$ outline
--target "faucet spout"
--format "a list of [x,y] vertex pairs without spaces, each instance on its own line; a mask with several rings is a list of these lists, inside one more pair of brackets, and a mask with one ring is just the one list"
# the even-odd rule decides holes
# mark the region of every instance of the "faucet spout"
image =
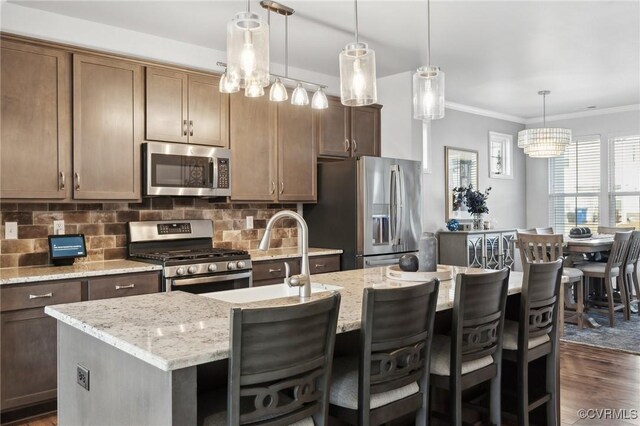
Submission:
[[301,273],[288,278],[284,281],[290,286],[300,286],[300,298],[309,298],[311,295],[311,286],[308,251],[308,228],[306,223],[302,216],[297,213],[290,210],[283,210],[273,215],[267,224],[265,232],[259,246],[259,250],[267,250],[269,247],[272,230],[275,223],[282,218],[292,218],[296,220],[301,230],[301,248],[302,250]]

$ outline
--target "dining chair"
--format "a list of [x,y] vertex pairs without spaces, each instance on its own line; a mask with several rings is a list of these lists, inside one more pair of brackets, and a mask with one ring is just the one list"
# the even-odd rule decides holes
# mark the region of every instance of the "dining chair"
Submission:
[[357,357],[335,358],[332,378],[329,415],[353,425],[379,425],[415,412],[415,424],[426,425],[428,418],[430,350],[440,282],[436,279],[425,283],[403,287],[379,289],[365,288],[363,296],[359,352]]
[[535,232],[538,234],[545,235],[550,234],[554,234],[554,230],[553,227],[543,227],[541,228],[535,228]]
[[[501,426],[501,390],[502,344],[506,302],[510,270],[507,268],[495,272],[465,273],[456,275],[454,303],[452,314],[452,327],[449,335],[434,335],[432,344],[431,375],[432,394],[436,388],[449,390],[449,424],[458,426],[462,425],[462,392],[481,383],[490,382],[489,397],[489,416],[492,424]],[[441,414],[432,410],[432,416],[441,417]]]
[[[547,425],[558,425],[558,369],[559,365],[558,348],[559,332],[558,317],[560,301],[560,288],[562,276],[562,258],[550,262],[527,262],[524,266],[524,275],[520,300],[518,321],[505,320],[503,344],[503,364],[508,363],[515,364],[517,379],[516,394],[517,398],[516,411],[518,426],[529,426],[529,412],[545,404]],[[545,356],[546,377],[544,393],[536,392],[535,399],[531,399],[532,393],[529,388],[529,363]],[[507,394],[503,388],[503,396]]]
[[640,287],[638,275],[638,266],[640,255],[640,231],[633,231],[629,246],[628,252],[625,260],[623,264],[624,273],[622,275],[622,280],[626,290],[628,298],[628,308],[631,313],[631,305],[635,289],[635,298],[639,306],[636,309],[640,315]]
[[[303,426],[326,425],[328,421],[328,394],[340,298],[340,293],[332,292],[329,296],[309,302],[284,306],[260,308],[243,308],[235,307],[231,309],[229,368],[226,410],[216,405],[222,398],[209,397],[198,402],[199,416],[205,426],[222,425],[236,426],[250,424],[277,426],[288,425]],[[203,412],[208,409],[214,412],[206,417]]]
[[[524,270],[525,262],[552,262],[558,259],[564,259],[563,248],[563,235],[550,233],[527,233],[523,232],[518,234],[518,243]],[[566,320],[573,320],[574,318],[579,329],[584,328],[584,306],[583,273],[579,268],[563,267],[562,274],[567,277],[567,283],[564,287],[560,308],[559,319],[560,323],[559,330],[560,335],[562,335],[565,321],[565,309],[568,308],[574,311]],[[553,228],[540,228],[545,232]],[[573,287],[573,296],[571,290]]]
[[[615,324],[615,312],[619,310],[623,310],[623,316],[625,320],[630,319],[628,304],[624,302],[628,300],[625,286],[620,283],[618,279],[622,274],[623,263],[626,257],[632,232],[616,232],[611,250],[608,259],[606,263],[598,262],[584,262],[577,265],[577,268],[583,271],[585,278],[585,287],[587,294],[590,294],[590,279],[595,278],[603,280],[606,302],[596,299],[588,300],[589,305],[602,306],[606,306],[609,316],[609,321],[612,328]],[[621,299],[621,303],[615,304],[612,280],[614,280],[620,291]]]
[[602,226],[598,226],[598,234],[606,234],[613,235],[617,233],[618,232],[623,232],[634,231],[636,227],[614,227]]

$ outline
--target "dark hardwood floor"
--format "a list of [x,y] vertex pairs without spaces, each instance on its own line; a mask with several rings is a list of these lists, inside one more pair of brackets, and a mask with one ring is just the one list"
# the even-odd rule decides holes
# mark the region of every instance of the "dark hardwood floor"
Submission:
[[[562,426],[629,426],[633,425],[640,426],[640,356],[585,346],[573,343],[562,342],[560,346],[561,360],[561,412]],[[579,410],[593,410],[588,413],[597,417],[597,410],[626,410],[627,419],[611,419],[615,413],[609,413],[609,418],[580,418]],[[19,425],[23,426],[57,426],[56,414],[44,416]]]

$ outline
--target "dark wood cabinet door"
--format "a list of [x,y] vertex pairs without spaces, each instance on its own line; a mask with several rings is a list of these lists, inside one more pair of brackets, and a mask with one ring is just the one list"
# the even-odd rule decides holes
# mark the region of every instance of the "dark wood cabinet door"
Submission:
[[229,95],[220,93],[219,90],[219,77],[215,76],[193,75],[189,75],[188,82],[189,88],[188,92],[189,128],[189,143],[224,147],[228,146],[229,133],[228,129]]
[[1,405],[3,410],[50,400],[56,398],[57,386],[57,368],[56,357],[57,345],[56,320],[45,314],[43,307],[9,312],[0,313],[2,350],[0,363],[2,368],[1,383],[2,396]]
[[278,127],[277,131],[278,157],[278,200],[283,201],[317,201],[316,139],[317,131],[316,124],[317,116],[310,107],[292,105],[288,102],[283,102],[278,105]]
[[74,199],[108,199],[136,200],[140,198],[140,144],[143,138],[143,94],[141,65],[129,62],[99,57],[80,55],[74,55],[73,83],[74,151]]
[[144,273],[136,273],[113,276],[96,277],[88,280],[88,300],[95,300],[122,297],[146,294],[156,293],[160,291],[160,285],[161,277],[159,272],[148,272]]
[[353,156],[359,156],[363,155],[372,156],[380,156],[381,147],[380,132],[380,106],[368,106],[366,107],[357,107],[351,108],[351,147]]
[[286,276],[286,268],[285,263],[289,264],[290,271],[290,275],[296,275],[301,273],[301,260],[298,256],[294,258],[289,258],[274,260],[253,262],[252,269],[253,267],[253,286],[259,286],[283,283]]
[[269,101],[268,97],[252,98],[245,97],[243,93],[236,93],[230,96],[230,145],[232,153],[231,158],[231,199],[235,201],[277,201],[276,137],[275,133],[277,104]]
[[63,199],[69,195],[69,177],[71,141],[70,65],[70,55],[63,51],[2,40],[0,61],[1,67],[1,123],[0,198],[22,198]]
[[146,71],[146,139],[150,140],[187,143],[188,139],[188,78],[186,73],[148,67]]
[[347,157],[351,156],[350,147],[350,108],[341,104],[339,99],[329,97],[328,102],[329,106],[328,109],[317,111],[319,121],[318,144],[318,155],[330,157]]

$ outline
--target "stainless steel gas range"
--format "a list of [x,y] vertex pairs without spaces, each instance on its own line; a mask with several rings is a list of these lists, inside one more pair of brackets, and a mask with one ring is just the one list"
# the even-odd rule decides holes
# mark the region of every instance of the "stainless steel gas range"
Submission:
[[203,293],[250,287],[252,283],[252,267],[250,257],[247,251],[239,250],[213,248],[213,226],[211,220],[180,220],[176,221],[140,221],[128,223],[128,249],[130,259],[163,265],[163,291],[181,290],[193,293]]

